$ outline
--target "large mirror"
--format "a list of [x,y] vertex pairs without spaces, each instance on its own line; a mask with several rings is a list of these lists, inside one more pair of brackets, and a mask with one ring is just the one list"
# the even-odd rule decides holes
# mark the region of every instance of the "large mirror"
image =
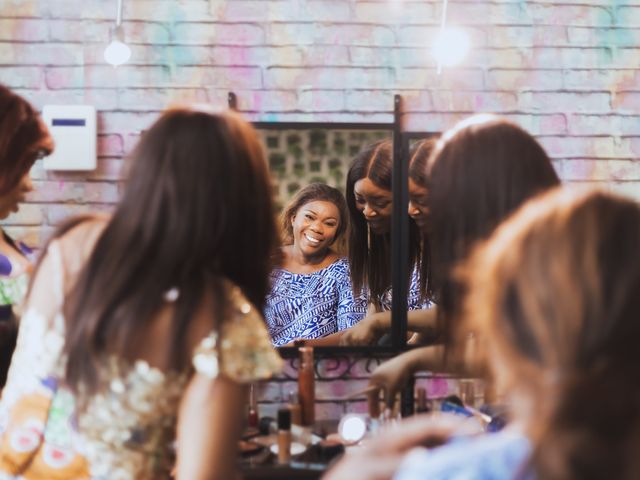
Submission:
[[[283,245],[271,278],[272,290],[267,301],[265,316],[275,345],[282,347],[292,346],[296,340],[304,340],[317,347],[363,346],[361,341],[350,342],[351,335],[345,337],[341,334],[375,311],[390,311],[392,299],[391,262],[391,233],[393,202],[392,174],[393,166],[393,124],[331,123],[274,123],[255,123],[262,139],[272,176],[274,195],[279,216]],[[394,343],[390,335],[384,335],[375,342],[375,346],[387,350]]]

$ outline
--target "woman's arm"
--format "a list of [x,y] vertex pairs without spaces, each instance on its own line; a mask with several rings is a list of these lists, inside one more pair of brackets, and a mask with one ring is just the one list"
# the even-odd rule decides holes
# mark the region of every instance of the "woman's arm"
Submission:
[[342,345],[341,340],[343,332],[337,332],[326,336],[313,339],[306,339],[302,338],[294,340],[282,346],[285,347],[293,347],[298,345],[298,343],[303,344],[308,346],[321,347],[339,346]]
[[196,370],[183,396],[178,415],[177,476],[178,480],[230,480],[236,478],[235,466],[237,455],[237,443],[241,435],[247,404],[248,389],[247,384],[268,378],[282,369],[283,361],[271,345],[271,340],[260,311],[253,307],[239,288],[229,283],[227,293],[228,307],[219,332],[212,332],[197,345],[193,354],[193,364]]
[[380,365],[376,368],[370,378],[370,384],[379,386],[384,392],[385,401],[388,406],[392,406],[396,396],[405,385],[411,376],[420,371],[426,371],[455,374],[474,377],[487,377],[483,350],[479,347],[475,337],[469,337],[464,343],[461,355],[445,355],[446,349],[445,345],[435,345],[412,349],[399,355]]
[[247,403],[247,387],[222,376],[211,379],[197,372],[190,382],[184,395],[179,410],[177,440],[177,480],[229,480],[237,477],[236,469],[237,443],[241,435],[245,408]]
[[[344,331],[341,339],[342,345],[374,345],[381,336],[390,331],[391,327],[391,312],[388,311],[370,314],[354,326]],[[407,318],[408,330],[417,332],[429,330],[435,328],[437,324],[437,306],[427,309],[412,310],[407,312]]]
[[444,357],[444,347],[440,345],[418,348],[405,352],[381,364],[375,369],[370,378],[369,383],[378,387],[384,392],[385,404],[390,407],[393,406],[396,396],[407,383],[410,378],[417,372],[422,371],[432,371],[443,372],[446,368]]

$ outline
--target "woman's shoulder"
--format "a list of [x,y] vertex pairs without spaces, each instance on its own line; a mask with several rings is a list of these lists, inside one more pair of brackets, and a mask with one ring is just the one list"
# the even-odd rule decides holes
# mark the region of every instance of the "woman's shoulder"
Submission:
[[331,263],[326,266],[322,271],[329,273],[341,274],[345,275],[349,275],[349,265],[348,261],[345,257],[341,256],[336,256]]
[[197,371],[211,378],[215,377],[220,373],[231,379],[241,383],[267,378],[281,370],[283,361],[274,349],[261,312],[252,304],[239,287],[229,280],[225,280],[225,294],[228,305],[224,320],[221,324],[220,333],[214,331],[204,338],[196,348],[193,359],[194,365]]
[[72,227],[62,235],[53,241],[60,249],[64,257],[78,257],[85,258],[89,256],[98,238],[108,224],[110,217],[103,214],[96,214],[84,219]]
[[348,284],[351,289],[351,280],[350,267],[347,258],[343,257],[339,257],[337,260],[327,267],[327,275],[333,278],[337,282],[342,285]]
[[110,220],[110,216],[106,214],[93,214],[93,215],[82,218],[60,237],[59,241],[64,243],[75,242],[83,244],[92,239],[95,239],[104,229]]
[[507,430],[493,434],[487,434],[476,437],[460,437],[441,447],[430,450],[422,448],[415,449],[409,453],[394,476],[394,480],[409,480],[427,478],[438,480],[443,480],[457,478],[500,479],[513,478],[517,474],[522,474],[520,478],[532,478],[526,475],[527,461],[531,452],[531,444],[527,437],[518,432]]

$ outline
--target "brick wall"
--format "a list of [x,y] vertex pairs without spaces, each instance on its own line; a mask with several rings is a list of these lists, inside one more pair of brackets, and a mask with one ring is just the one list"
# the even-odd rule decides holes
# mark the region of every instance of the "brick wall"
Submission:
[[4,222],[13,233],[37,244],[64,216],[89,210],[108,210],[119,199],[123,159],[145,127],[171,102],[199,102],[224,107],[229,89],[238,93],[240,108],[249,119],[265,121],[390,121],[393,93],[405,95],[409,129],[425,131],[443,130],[472,112],[493,111],[511,118],[535,134],[550,153],[563,180],[598,185],[640,198],[640,164],[635,159],[640,152],[640,6],[634,0],[476,1],[449,2],[449,23],[463,26],[471,33],[473,48],[463,65],[438,74],[427,48],[438,27],[442,2],[425,0],[124,0],[124,31],[134,53],[129,64],[115,69],[103,63],[102,55],[115,15],[116,0],[0,0],[0,81],[12,87],[36,104],[92,103],[99,109],[99,160],[95,173],[46,173],[38,163],[33,171],[36,190],[18,213]]
[[566,181],[599,184],[640,198],[640,164],[634,160],[640,150],[640,84],[638,79],[640,55],[640,7],[631,0],[494,1],[449,2],[449,23],[466,27],[472,36],[473,49],[463,65],[437,74],[427,47],[438,27],[442,2],[425,0],[124,0],[124,30],[134,53],[130,63],[115,70],[101,59],[115,15],[115,0],[0,0],[0,80],[22,93],[39,107],[47,103],[93,103],[99,110],[99,169],[89,174],[46,173],[38,164],[33,173],[37,188],[26,207],[5,222],[13,232],[37,243],[65,215],[91,209],[108,209],[119,197],[123,155],[131,149],[139,134],[168,103],[186,101],[225,106],[228,90],[238,93],[241,108],[252,120],[389,121],[393,93],[405,95],[409,129],[439,131],[472,112],[494,111],[513,119],[535,134],[552,155],[559,173]]

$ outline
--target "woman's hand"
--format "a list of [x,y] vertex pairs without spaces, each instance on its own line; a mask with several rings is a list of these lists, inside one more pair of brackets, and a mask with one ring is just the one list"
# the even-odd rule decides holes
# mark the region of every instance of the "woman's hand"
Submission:
[[390,323],[391,319],[390,312],[377,312],[369,315],[352,327],[342,331],[341,344],[339,345],[346,346],[371,345],[375,345],[379,338],[390,329]]
[[388,408],[392,408],[394,404],[396,396],[408,382],[408,381],[414,373],[413,366],[413,359],[410,352],[406,352],[391,359],[383,363],[376,368],[369,379],[369,383],[380,388],[384,393],[384,398],[385,404]]
[[415,416],[384,429],[362,447],[351,450],[337,463],[328,471],[322,480],[386,480],[391,479],[408,451],[419,446],[431,448],[444,444],[454,434],[468,434],[473,433],[466,424],[466,418],[443,414],[416,415]]
[[385,403],[389,408],[393,407],[396,396],[408,382],[408,381],[417,371],[434,371],[439,372],[448,371],[447,366],[444,362],[444,347],[440,346],[429,346],[410,350],[394,357],[378,366],[371,375],[369,382],[372,385],[378,386],[384,393]]

